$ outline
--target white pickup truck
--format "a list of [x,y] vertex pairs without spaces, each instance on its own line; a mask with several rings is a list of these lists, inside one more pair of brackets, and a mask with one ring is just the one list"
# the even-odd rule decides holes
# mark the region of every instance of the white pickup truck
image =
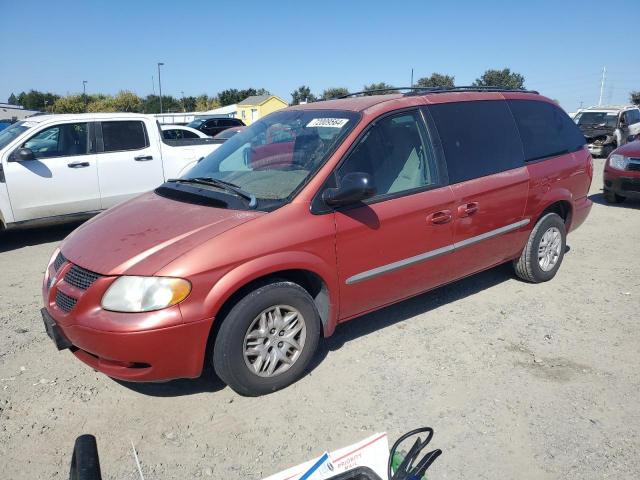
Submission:
[[12,228],[24,225],[42,225],[88,217],[141,193],[156,188],[167,179],[181,176],[201,158],[216,149],[221,143],[210,138],[175,140],[165,140],[154,117],[145,115],[121,113],[103,114],[81,114],[47,115],[31,117],[0,131],[0,228]]

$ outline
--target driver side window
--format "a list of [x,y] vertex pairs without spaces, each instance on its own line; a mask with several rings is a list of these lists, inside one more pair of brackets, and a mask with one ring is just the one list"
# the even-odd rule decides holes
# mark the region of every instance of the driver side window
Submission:
[[376,197],[396,194],[438,185],[438,174],[435,154],[428,139],[426,130],[418,111],[412,111],[390,116],[376,122],[359,142],[346,160],[337,171],[338,183],[347,174],[353,172],[364,172],[371,176],[376,192]]
[[35,158],[41,158],[62,157],[88,154],[88,130],[87,123],[72,123],[53,126],[46,129],[38,133],[25,142],[22,148],[28,148],[32,150]]

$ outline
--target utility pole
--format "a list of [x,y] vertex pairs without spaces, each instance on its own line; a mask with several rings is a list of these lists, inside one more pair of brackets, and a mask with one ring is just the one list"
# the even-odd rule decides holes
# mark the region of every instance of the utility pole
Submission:
[[157,63],[158,73],[159,88],[160,104],[160,113],[163,113],[162,98],[161,78],[161,76],[160,67],[164,65],[164,63],[160,62]]
[[598,105],[602,105],[603,95],[605,82],[606,76],[606,67],[607,66],[603,67],[602,76],[601,80],[600,93]]
[[183,108],[183,112],[186,112],[185,104],[185,100],[184,91],[181,91],[182,103]]
[[155,79],[153,75],[152,76],[152,92],[155,97]]
[[414,75],[414,70],[412,67],[411,72],[411,82],[410,86],[413,87],[414,83],[413,81]]
[[86,84],[89,83],[85,80],[82,81],[83,87],[83,97],[85,108],[85,112],[87,109],[87,103],[86,88]]

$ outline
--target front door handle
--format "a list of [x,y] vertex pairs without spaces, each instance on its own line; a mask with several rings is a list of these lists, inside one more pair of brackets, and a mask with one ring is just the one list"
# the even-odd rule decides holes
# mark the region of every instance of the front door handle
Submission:
[[149,161],[153,159],[153,156],[149,155],[141,155],[134,157],[134,160],[137,161]]
[[478,202],[469,202],[458,207],[458,216],[461,217],[465,217],[470,216],[474,214],[478,211],[479,206]]
[[90,163],[86,161],[75,161],[77,162],[72,162],[68,164],[68,167],[71,168],[80,168],[89,167],[90,165]]
[[452,220],[452,215],[450,210],[442,210],[429,215],[428,220],[433,224],[439,225],[440,224],[446,224]]

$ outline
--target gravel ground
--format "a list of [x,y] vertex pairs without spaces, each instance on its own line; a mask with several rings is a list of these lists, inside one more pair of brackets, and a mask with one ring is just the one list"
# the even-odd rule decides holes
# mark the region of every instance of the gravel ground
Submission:
[[224,478],[260,478],[330,450],[355,442],[377,431],[388,431],[391,439],[414,427],[428,425],[436,430],[432,445],[445,451],[430,470],[430,479],[631,479],[640,478],[640,378],[637,371],[640,360],[640,285],[638,247],[640,243],[640,201],[612,207],[604,204],[600,190],[603,162],[598,159],[591,195],[595,205],[586,223],[568,238],[571,249],[554,281],[535,286],[514,279],[509,266],[499,267],[346,324],[323,347],[310,374],[292,387],[262,398],[242,398],[215,380],[178,381],[162,384],[122,384],[90,370],[67,352],[58,353],[44,332],[39,314],[41,276],[51,252],[73,227],[7,233],[0,238],[0,468],[2,479],[66,479],[74,437],[85,432],[97,435],[105,479],[138,479],[130,442],[138,449],[145,479]]

